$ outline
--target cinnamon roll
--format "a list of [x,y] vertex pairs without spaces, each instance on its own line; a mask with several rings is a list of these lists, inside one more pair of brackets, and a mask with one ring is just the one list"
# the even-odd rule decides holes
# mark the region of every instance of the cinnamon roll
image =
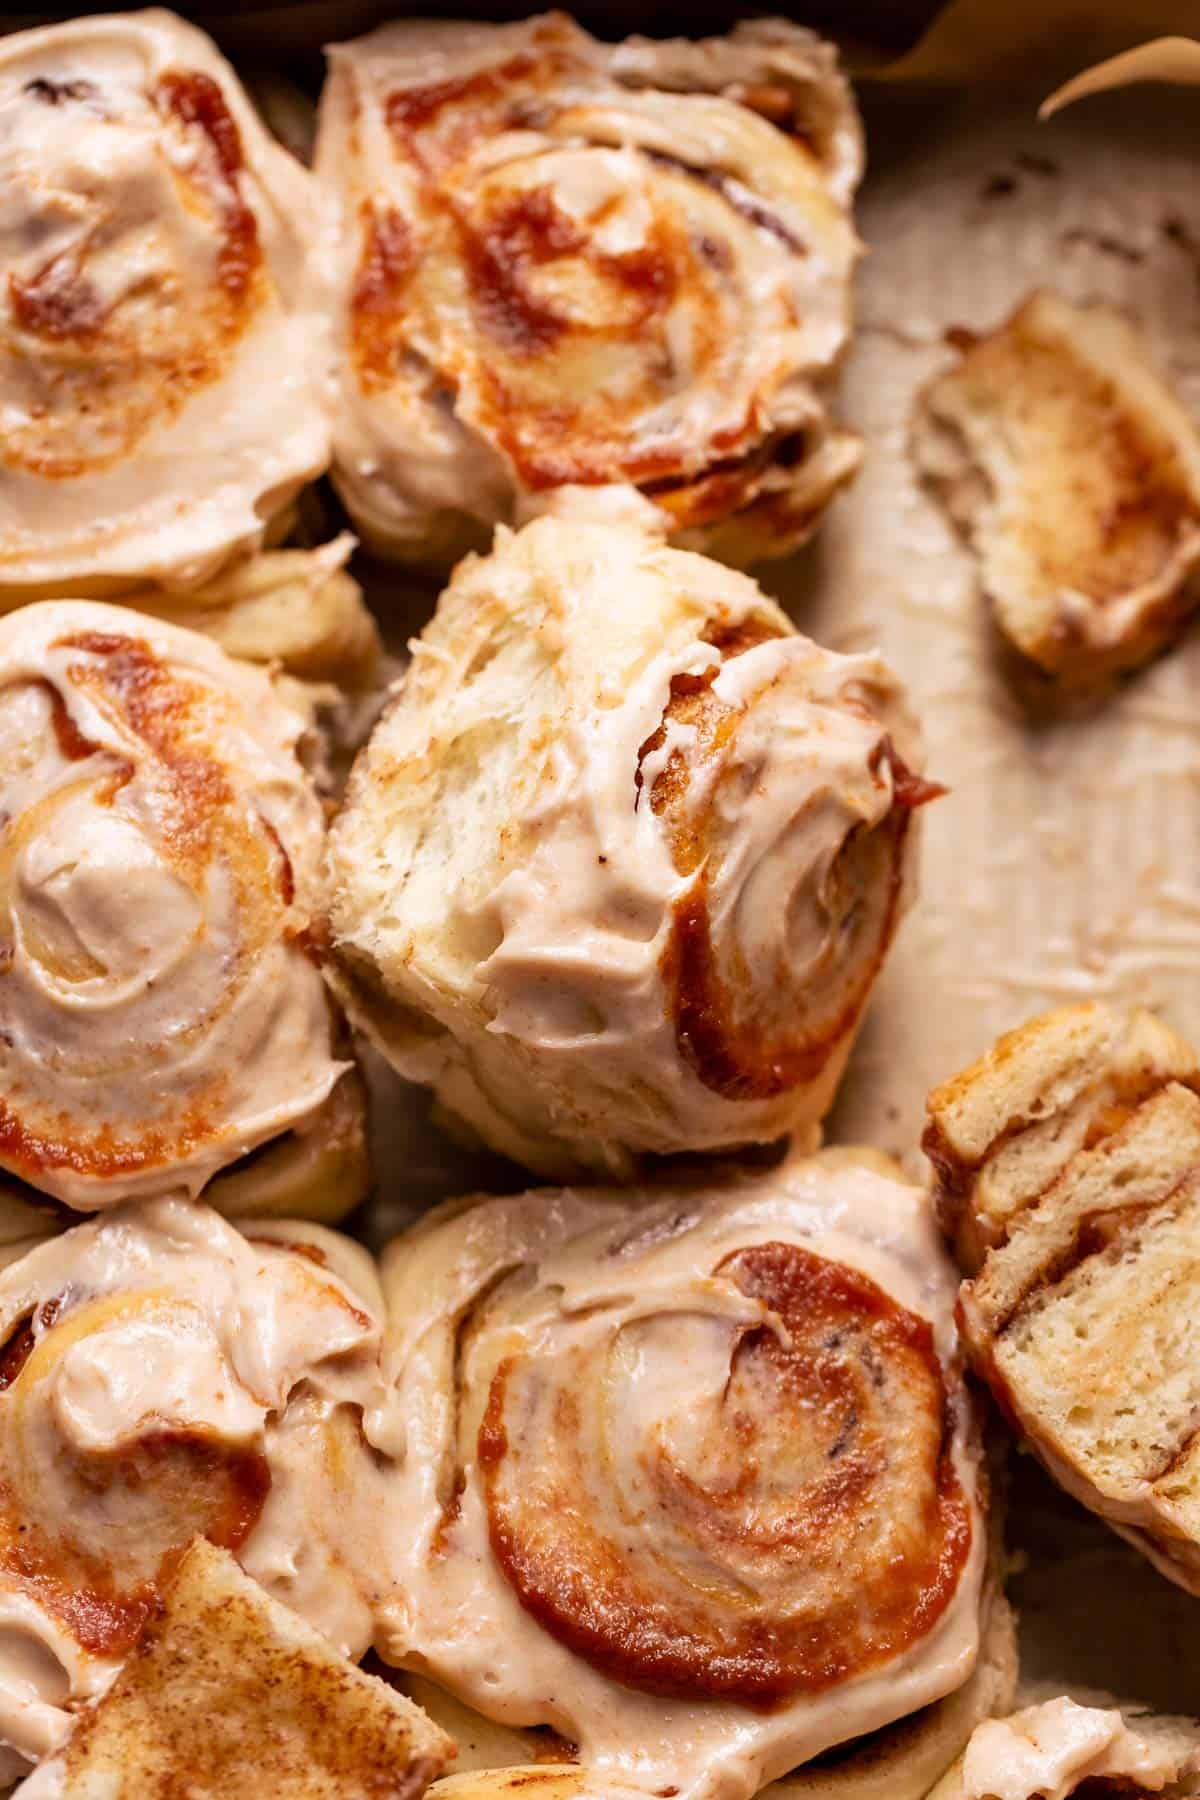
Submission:
[[625,1174],[636,1154],[730,1147],[813,1129],[829,1106],[866,1000],[912,888],[914,809],[938,790],[922,781],[920,740],[898,683],[876,655],[835,656],[803,638],[751,580],[630,528],[542,519],[460,566],[415,648],[412,666],[351,774],[347,804],[331,834],[334,979],[350,1008],[400,1072],[433,1085],[443,1111],[496,1148],[554,1177],[585,1167]]
[[0,1740],[14,1755],[35,1760],[60,1747],[78,1704],[102,1692],[156,1610],[175,1556],[198,1534],[235,1553],[251,1575],[347,1654],[360,1656],[371,1634],[365,1599],[349,1571],[341,1536],[357,1479],[369,1479],[372,1464],[360,1430],[363,1410],[378,1400],[381,1309],[377,1280],[365,1251],[316,1225],[259,1225],[248,1239],[203,1204],[164,1198],[128,1205],[44,1241],[0,1274]]
[[389,1317],[385,1400],[366,1425],[371,1441],[395,1459],[384,1511],[386,1581],[376,1600],[379,1653],[442,1684],[468,1704],[510,1726],[551,1726],[603,1783],[738,1800],[807,1759],[936,1701],[967,1680],[977,1659],[986,1556],[980,1464],[969,1404],[956,1368],[952,1273],[922,1192],[844,1155],[793,1161],[765,1179],[636,1191],[581,1189],[449,1203],[387,1249],[383,1277]]
[[1066,1800],[1072,1793],[1113,1793],[1140,1800],[1149,1795],[1195,1795],[1200,1781],[1200,1726],[1197,1721],[1132,1712],[1128,1722],[1117,1707],[1086,1705],[1062,1695],[1024,1708],[1009,1718],[987,1721],[976,1730],[958,1763],[934,1789],[929,1800]]
[[322,1639],[243,1574],[230,1554],[198,1538],[185,1553],[161,1605],[112,1687],[80,1716],[64,1749],[42,1764],[19,1790],[21,1800],[144,1800],[149,1795],[186,1795],[187,1800],[227,1800],[233,1795],[270,1793],[282,1800],[416,1800],[453,1755],[452,1743],[386,1684],[348,1664]]
[[62,593],[85,581],[110,594],[140,583],[191,583],[211,573],[234,552],[259,546],[266,527],[328,462],[330,431],[328,329],[312,178],[263,128],[232,70],[205,35],[166,11],[88,18],[5,37],[0,47],[0,380],[5,423],[0,461],[0,588]]
[[93,601],[33,604],[0,621],[0,1170],[23,1187],[74,1209],[97,1209],[135,1195],[199,1192],[220,1176],[238,1212],[294,1208],[330,1217],[349,1209],[366,1189],[362,1094],[353,1066],[338,1054],[337,1025],[322,978],[314,910],[324,835],[323,805],[301,760],[303,721],[277,697],[268,675],[227,657],[204,637]]
[[682,543],[739,563],[783,554],[808,537],[831,495],[856,471],[860,446],[830,418],[827,383],[850,332],[851,277],[859,250],[849,211],[863,156],[857,112],[829,45],[782,19],[743,23],[723,40],[600,44],[560,13],[500,26],[405,20],[333,49],[320,115],[314,168],[337,205],[335,304],[339,397],[334,479],[360,531],[384,554],[444,564],[504,523],[608,487]]
[[963,333],[960,360],[927,387],[918,414],[915,448],[920,470],[977,553],[981,580],[1000,632],[1027,662],[1063,687],[1089,687],[1142,664],[1174,638],[1200,598],[1200,439],[1188,413],[1156,367],[1141,335],[1127,317],[1103,305],[1078,306],[1044,289],[1034,294],[1000,328],[982,335]]
[[933,1158],[944,1208],[976,1214],[986,1251],[960,1296],[959,1316],[969,1356],[1009,1421],[1060,1484],[1141,1550],[1167,1577],[1200,1595],[1200,1441],[1196,1429],[1200,1352],[1200,1070],[1193,1050],[1163,1027],[1095,1005],[1062,1009],[1008,1035],[980,1063],[931,1095],[927,1148]]

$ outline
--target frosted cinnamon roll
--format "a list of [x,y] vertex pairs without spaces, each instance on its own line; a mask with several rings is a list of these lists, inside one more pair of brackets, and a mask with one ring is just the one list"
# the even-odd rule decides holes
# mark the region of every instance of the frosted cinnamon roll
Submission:
[[735,1800],[829,1747],[874,1730],[950,1692],[969,1678],[977,1656],[986,1548],[978,1451],[954,1344],[954,1278],[921,1191],[838,1154],[793,1162],[766,1178],[673,1189],[553,1191],[446,1205],[385,1252],[387,1395],[367,1435],[396,1460],[384,1513],[386,1585],[377,1600],[380,1654],[434,1678],[471,1706],[511,1726],[550,1725],[603,1780]]
[[334,49],[318,125],[315,172],[338,206],[335,307],[339,389],[334,478],[359,528],[378,550],[401,558],[445,563],[503,523],[610,486],[682,543],[739,563],[784,554],[809,535],[832,493],[856,471],[860,446],[831,419],[826,388],[850,330],[851,279],[859,248],[849,213],[862,162],[858,115],[829,45],[781,19],[742,24],[723,40],[601,44],[557,12],[502,26],[406,20]]
[[636,1155],[735,1146],[814,1128],[830,1104],[864,1005],[912,886],[913,810],[937,790],[920,780],[921,743],[898,682],[875,655],[832,655],[801,636],[750,579],[630,529],[541,519],[459,567],[415,649],[412,665],[351,775],[347,804],[331,835],[334,977],[350,1008],[401,1072],[434,1085],[442,1110],[496,1148],[552,1176],[583,1167],[625,1173]]
[[235,1553],[248,1571],[347,1654],[361,1655],[371,1632],[363,1595],[348,1570],[341,1535],[357,1480],[369,1478],[371,1460],[361,1433],[362,1411],[378,1398],[380,1301],[370,1259],[358,1247],[314,1225],[261,1226],[248,1239],[203,1204],[158,1199],[126,1207],[47,1240],[0,1273],[0,1739],[13,1756],[36,1760],[60,1746],[76,1705],[104,1689],[154,1612],[176,1555],[198,1534]]
[[85,580],[110,593],[141,582],[192,582],[210,573],[234,551],[259,545],[266,525],[328,461],[330,425],[326,309],[316,257],[316,198],[310,175],[265,132],[232,70],[205,35],[164,10],[78,20],[5,37],[0,45],[0,392],[5,420],[0,465],[0,587],[53,592]]
[[[96,602],[34,604],[0,620],[0,1172],[68,1207],[93,1210],[137,1194],[189,1193],[236,1169],[236,1208],[253,1213],[258,1179],[268,1191],[285,1158],[293,1178],[287,1201],[329,1216],[354,1204],[365,1188],[361,1089],[336,1043],[337,1025],[321,975],[313,912],[324,836],[323,805],[300,758],[304,727],[263,672],[229,659],[206,638]],[[339,1202],[331,1207],[322,1182],[335,1167],[343,1179]]]

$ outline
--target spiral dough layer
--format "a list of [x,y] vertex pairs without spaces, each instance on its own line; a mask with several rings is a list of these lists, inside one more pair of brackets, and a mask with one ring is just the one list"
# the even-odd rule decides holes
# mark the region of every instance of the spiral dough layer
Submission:
[[823,385],[849,334],[851,273],[859,250],[848,212],[862,157],[857,114],[830,47],[782,20],[740,26],[727,40],[601,45],[559,13],[509,26],[398,23],[335,50],[321,112],[316,171],[340,208],[336,260],[341,404],[335,442],[337,481],[361,529],[381,548],[408,558],[444,560],[492,526],[609,486],[686,543],[739,563],[785,552],[808,535],[829,496],[857,468],[858,443],[832,425]]
[[329,459],[328,311],[317,269],[316,201],[310,175],[268,137],[230,68],[207,37],[169,13],[148,9],[6,36],[0,46],[0,392],[5,416],[0,465],[0,588],[113,592],[141,581],[199,581],[236,550],[258,545],[265,525]]
[[973,1437],[954,1362],[953,1281],[921,1193],[854,1161],[816,1158],[716,1188],[543,1193],[449,1207],[389,1248],[384,1276],[389,1312],[388,1401],[367,1432],[399,1457],[386,1517],[395,1599],[380,1606],[383,1654],[430,1674],[475,1707],[510,1724],[548,1723],[579,1745],[582,1759],[620,1780],[681,1781],[687,1794],[745,1795],[809,1757],[938,1699],[967,1678],[977,1650],[982,1546]]
[[333,1056],[333,1015],[312,950],[311,911],[324,834],[323,807],[296,753],[304,729],[265,674],[230,660],[205,638],[95,602],[27,606],[0,622],[0,1167],[72,1207],[94,1209],[137,1194],[200,1190],[210,1178],[259,1145],[314,1118],[347,1067]]
[[434,1084],[442,1105],[495,1146],[552,1176],[587,1167],[626,1172],[633,1154],[733,1146],[813,1127],[829,1107],[868,995],[912,888],[913,808],[937,791],[919,778],[921,744],[898,683],[876,656],[834,656],[801,637],[751,580],[627,528],[542,519],[459,568],[416,648],[412,670],[357,764],[333,838],[333,928],[346,1000],[401,1071]]

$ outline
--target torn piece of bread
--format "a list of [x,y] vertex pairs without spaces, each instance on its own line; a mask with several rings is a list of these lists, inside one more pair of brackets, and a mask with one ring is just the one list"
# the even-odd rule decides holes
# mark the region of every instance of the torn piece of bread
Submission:
[[1187,1045],[1143,1013],[1127,1018],[1093,1005],[1052,1013],[1002,1040],[988,1058],[932,1095],[926,1145],[937,1167],[944,1215],[979,1266],[960,1294],[959,1317],[969,1356],[1008,1417],[1061,1485],[1131,1540],[1171,1579],[1200,1594],[1200,1098],[1195,1057]]
[[967,1274],[977,1272],[988,1249],[1004,1241],[1018,1215],[1047,1189],[1074,1155],[1120,1124],[1140,1102],[1171,1081],[1200,1088],[1200,1064],[1191,1045],[1145,1009],[1126,1014],[1096,1002],[1054,1010],[1003,1036],[976,1064],[937,1087],[929,1096],[923,1146],[936,1171],[935,1196],[941,1221]]
[[343,1658],[319,1635],[244,1575],[230,1554],[198,1538],[184,1555],[172,1588],[109,1691],[81,1713],[66,1746],[39,1767],[18,1791],[23,1800],[141,1800],[152,1794],[186,1794],[189,1800],[269,1793],[278,1800],[415,1800],[453,1757],[453,1744],[414,1704]]
[[933,1790],[929,1800],[1065,1800],[1076,1791],[1121,1793],[1131,1800],[1148,1794],[1191,1795],[1200,1790],[1200,1722],[1137,1712],[1124,1718],[1120,1709],[1081,1704],[1063,1695],[1025,1708],[1006,1719],[992,1719],[978,1726],[961,1757]]
[[1048,291],[1038,291],[999,329],[969,340],[956,365],[933,381],[922,396],[915,425],[914,450],[919,470],[977,553],[982,584],[1001,632],[1020,654],[1064,687],[1084,687],[1142,664],[1167,643],[1200,599],[1200,437],[1155,367],[1140,334],[1124,316],[1101,305],[1077,306]]

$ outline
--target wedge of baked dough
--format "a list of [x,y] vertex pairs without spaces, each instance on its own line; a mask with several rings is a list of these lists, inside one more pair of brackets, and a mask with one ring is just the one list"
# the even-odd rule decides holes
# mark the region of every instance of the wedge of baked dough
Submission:
[[186,1553],[163,1607],[106,1695],[82,1714],[64,1750],[42,1764],[17,1791],[21,1800],[139,1800],[150,1794],[186,1793],[191,1800],[255,1793],[296,1800],[414,1800],[453,1757],[453,1744],[415,1705],[338,1655],[327,1642],[241,1572],[232,1556],[199,1538]]
[[982,1062],[931,1095],[926,1147],[936,1166],[943,1214],[978,1273],[962,1287],[958,1312],[969,1355],[1009,1419],[1060,1483],[1142,1550],[1166,1576],[1200,1594],[1200,1095],[1196,1059],[1189,1046],[1145,1013],[1126,1017],[1094,1004],[1047,1015],[1003,1039]]
[[1200,1089],[1200,1064],[1192,1047],[1160,1019],[1143,1009],[1126,1014],[1097,1003],[1085,1003],[1054,1010],[1001,1037],[979,1062],[937,1087],[929,1096],[923,1146],[936,1171],[935,1196],[941,1220],[966,1274],[976,1273],[989,1249],[1003,1242],[1019,1217],[1061,1173],[1073,1156],[1118,1126],[1139,1103],[1172,1081]]
[[1169,642],[1200,598],[1200,437],[1153,364],[1140,334],[1124,316],[1102,305],[1077,306],[1048,291],[1038,291],[1001,328],[969,339],[958,362],[926,389],[918,410],[913,447],[920,471],[978,554],[982,586],[994,608],[998,629],[1022,655],[1064,687],[1089,686],[1143,663]]

